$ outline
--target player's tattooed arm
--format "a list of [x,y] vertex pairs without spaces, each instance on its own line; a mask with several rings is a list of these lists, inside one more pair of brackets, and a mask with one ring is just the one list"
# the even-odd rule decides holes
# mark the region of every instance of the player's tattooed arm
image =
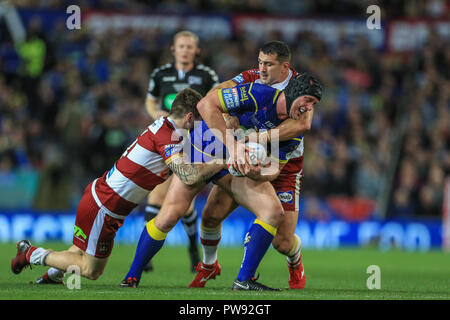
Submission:
[[189,163],[184,161],[183,157],[178,157],[168,164],[168,166],[178,177],[182,182],[188,185],[192,185],[199,182],[203,182],[208,180],[215,174],[221,170],[225,166],[222,164],[204,164],[206,163],[197,164]]

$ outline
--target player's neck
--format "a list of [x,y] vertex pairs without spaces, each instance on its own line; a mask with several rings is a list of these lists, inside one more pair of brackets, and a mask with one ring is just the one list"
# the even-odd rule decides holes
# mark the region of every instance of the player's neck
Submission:
[[282,73],[282,74],[278,83],[282,83],[283,82],[287,79],[290,74],[290,70],[288,68],[287,71]]
[[184,128],[185,124],[184,119],[182,118],[173,118],[169,116],[170,120],[175,124],[176,128]]
[[187,72],[193,69],[194,65],[194,63],[184,63],[176,62],[175,64],[175,68],[178,70],[184,70],[182,71]]

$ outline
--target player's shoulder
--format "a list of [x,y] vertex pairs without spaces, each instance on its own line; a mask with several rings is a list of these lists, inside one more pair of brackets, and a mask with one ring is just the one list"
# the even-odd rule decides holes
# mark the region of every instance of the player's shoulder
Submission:
[[278,89],[268,85],[256,82],[254,82],[245,84],[246,85],[253,91],[271,92],[275,92],[279,90]]
[[260,78],[259,69],[250,69],[242,72],[233,78],[231,79],[238,84],[253,82]]
[[249,69],[245,71],[241,72],[244,74],[247,74],[252,76],[259,77],[259,69],[255,68],[253,69]]
[[165,64],[158,67],[153,70],[151,76],[154,77],[159,74],[170,72],[175,68],[174,67],[172,63],[167,63],[169,64]]
[[150,124],[148,128],[151,133],[156,137],[164,136],[168,134],[169,133],[171,133],[175,130],[174,126],[169,119],[169,118],[165,117],[161,117],[157,119],[151,124]]

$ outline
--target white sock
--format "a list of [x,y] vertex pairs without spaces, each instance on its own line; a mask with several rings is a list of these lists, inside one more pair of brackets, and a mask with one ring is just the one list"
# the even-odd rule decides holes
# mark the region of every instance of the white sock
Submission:
[[200,232],[200,238],[203,251],[203,264],[210,265],[214,264],[217,259],[218,246],[221,238],[221,234],[222,228],[220,224],[217,228],[206,228],[201,223]]
[[47,272],[50,279],[57,282],[62,281],[64,278],[64,271],[51,267]]
[[30,264],[37,265],[45,265],[45,260],[46,256],[51,252],[42,248],[38,248],[32,252],[30,258]]
[[292,248],[288,254],[287,255],[287,260],[290,266],[294,268],[298,266],[300,264],[301,246],[301,240],[297,234],[294,234],[294,244]]
[[181,221],[187,235],[190,237],[197,234],[197,213],[195,209],[189,216],[182,217]]

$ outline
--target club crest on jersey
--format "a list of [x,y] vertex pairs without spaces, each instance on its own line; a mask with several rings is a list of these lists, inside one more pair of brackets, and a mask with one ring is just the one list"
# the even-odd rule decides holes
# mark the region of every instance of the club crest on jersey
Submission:
[[277,192],[277,195],[281,202],[284,203],[292,204],[293,202],[293,196],[292,191],[286,191],[284,192]]
[[182,152],[182,148],[181,144],[168,144],[170,145],[166,145],[164,149],[164,153],[166,158],[170,158],[171,156],[175,154],[180,153],[181,150]]
[[201,85],[202,83],[202,78],[197,76],[189,76],[188,79],[188,83],[191,85]]

